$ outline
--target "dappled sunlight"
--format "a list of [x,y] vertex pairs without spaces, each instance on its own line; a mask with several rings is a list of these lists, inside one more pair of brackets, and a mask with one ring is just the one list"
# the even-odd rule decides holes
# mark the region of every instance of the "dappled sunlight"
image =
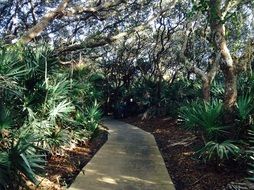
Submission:
[[[146,137],[149,136],[146,132],[139,133],[135,133],[136,127],[129,125],[124,125],[124,127],[118,127],[118,133],[114,133],[110,135],[107,142],[84,169],[84,173],[80,174],[72,185],[71,190],[82,189],[82,187],[101,189],[107,189],[111,190],[118,189],[123,189],[130,190],[128,189],[162,190],[166,189],[173,190],[174,186],[166,170],[164,162],[158,149],[154,138]],[[120,125],[118,121],[111,120],[110,122],[106,122],[109,130],[116,128]]]
[[128,176],[121,176],[122,179],[123,177],[123,181],[128,182],[132,181],[133,182],[140,182],[150,184],[157,184],[155,182],[147,180],[141,179],[136,177]]
[[103,177],[103,178],[96,179],[101,182],[102,182],[116,185],[117,183],[117,181],[115,179],[107,177]]
[[[73,189],[96,190],[162,190],[175,189],[169,173],[174,180],[176,189],[226,189],[231,181],[241,181],[254,182],[254,16],[254,0],[54,0],[0,0],[0,183],[0,189],[24,189],[24,185],[29,180],[34,186],[41,182],[36,179],[40,174],[61,188],[69,187],[74,182]],[[208,170],[217,175],[206,180]]]
[[176,140],[178,141],[174,142],[172,141],[170,145],[168,146],[188,146],[193,143],[193,142],[197,137],[193,135],[190,137],[186,137],[188,138],[183,139],[180,141]]
[[186,156],[191,156],[195,154],[195,152],[194,151],[190,151],[188,152],[184,152],[183,155]]

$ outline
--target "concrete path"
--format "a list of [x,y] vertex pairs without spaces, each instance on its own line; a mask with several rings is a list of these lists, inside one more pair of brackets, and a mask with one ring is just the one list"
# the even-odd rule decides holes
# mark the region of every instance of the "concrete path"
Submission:
[[70,190],[175,190],[174,186],[169,176],[163,160],[156,143],[154,137],[150,134],[134,126],[115,120],[106,120],[102,123],[109,129],[109,135],[108,140],[100,150],[86,166],[76,179],[69,189]]

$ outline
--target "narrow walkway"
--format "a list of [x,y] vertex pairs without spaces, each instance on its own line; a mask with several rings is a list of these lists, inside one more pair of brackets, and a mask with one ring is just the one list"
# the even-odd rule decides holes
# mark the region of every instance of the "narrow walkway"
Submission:
[[169,176],[163,160],[156,143],[154,137],[150,134],[134,126],[115,120],[106,120],[102,123],[109,129],[109,135],[108,140],[105,144],[86,166],[69,189],[72,190],[175,190],[174,186]]

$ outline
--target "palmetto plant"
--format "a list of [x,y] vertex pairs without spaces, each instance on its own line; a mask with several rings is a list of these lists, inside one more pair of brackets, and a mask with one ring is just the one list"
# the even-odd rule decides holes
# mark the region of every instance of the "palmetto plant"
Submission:
[[64,129],[58,128],[56,128],[52,130],[51,129],[50,134],[49,134],[45,136],[45,139],[47,143],[49,150],[51,150],[53,153],[60,149],[60,147],[66,145],[70,144],[71,138],[71,137],[68,131]]
[[200,158],[204,159],[204,161],[211,160],[213,159],[217,161],[221,161],[232,158],[232,156],[238,156],[241,150],[239,147],[234,144],[235,142],[228,140],[227,140],[220,143],[219,142],[211,141],[207,142],[203,148],[196,152]]
[[243,95],[239,97],[238,96],[237,105],[237,110],[241,121],[245,121],[251,114],[254,108],[253,101],[253,96],[249,95],[250,94],[247,94]]
[[0,106],[0,150],[7,147],[10,144],[11,140],[12,139],[8,138],[10,134],[12,120],[10,116],[10,112],[5,108],[2,106]]
[[9,49],[5,47],[1,47],[3,48],[0,48],[0,87],[1,91],[6,90],[15,94],[19,94],[20,96],[20,92],[22,89],[23,88],[19,86],[17,82],[21,78],[28,72],[25,67],[25,66],[20,64],[20,61],[15,49]]
[[51,122],[56,123],[57,119],[59,119],[63,121],[66,120],[68,120],[67,116],[74,112],[75,111],[75,107],[71,104],[73,103],[66,101],[68,100],[64,100],[62,101],[58,104],[55,105],[53,102],[53,104],[49,111],[49,117],[50,121],[53,121]]
[[62,76],[60,75],[61,76],[51,77],[53,78],[49,80],[49,84],[47,88],[48,92],[48,99],[50,99],[52,101],[60,101],[67,98],[70,93],[70,80],[68,80],[66,75],[63,74]]
[[211,87],[211,92],[213,97],[220,98],[218,97],[223,98],[224,92],[224,87],[222,82],[214,80]]
[[25,178],[37,184],[36,174],[43,169],[45,163],[44,158],[39,152],[56,152],[60,147],[69,143],[75,135],[70,134],[79,134],[86,137],[96,130],[101,116],[97,102],[91,107],[87,106],[93,103],[97,96],[94,86],[87,76],[88,81],[72,78],[70,78],[70,74],[66,68],[61,68],[57,66],[55,58],[52,58],[52,50],[46,46],[33,47],[20,45],[14,46],[0,46],[0,148],[0,189],[18,189],[18,187]]
[[0,150],[0,189],[6,189],[8,186],[10,182],[10,177],[8,171],[10,167],[10,161],[9,163],[8,153],[6,152],[1,152]]
[[51,48],[46,44],[42,44],[35,47],[29,46],[23,46],[21,50],[20,49],[22,59],[21,60],[21,61],[26,67],[29,72],[26,76],[26,80],[36,80],[38,81],[44,78],[45,79],[48,75],[53,73],[54,69],[57,68],[56,60],[57,59],[52,56],[51,56],[53,52]]
[[102,116],[100,109],[99,110],[99,105],[96,101],[93,105],[93,106],[86,108],[85,115],[86,120],[85,121],[87,127],[89,131],[94,132],[97,128],[99,124],[100,118],[101,120],[101,114]]
[[41,172],[43,169],[45,164],[44,155],[37,153],[38,148],[34,144],[37,140],[34,135],[26,132],[21,134],[17,137],[13,138],[11,145],[8,149],[2,150],[0,152],[0,172],[1,170],[0,179],[0,186],[4,189],[8,187],[9,189],[13,189],[20,184],[20,181],[24,180],[24,176],[35,184],[39,184],[36,178],[36,173]]
[[223,105],[220,101],[216,100],[214,100],[209,103],[207,102],[193,102],[188,105],[181,108],[179,114],[180,112],[180,117],[183,122],[184,127],[189,130],[191,130],[202,131],[204,135],[205,139],[209,140],[215,138],[225,132],[226,127],[221,124],[220,119],[222,115],[222,105]]
[[1,107],[0,105],[0,132],[3,130],[11,128],[11,120],[10,111],[8,110],[2,105]]

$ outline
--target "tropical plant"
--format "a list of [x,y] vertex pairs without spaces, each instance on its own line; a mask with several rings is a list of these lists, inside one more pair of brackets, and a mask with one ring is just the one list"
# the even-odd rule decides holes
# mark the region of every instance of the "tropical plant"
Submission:
[[205,144],[205,146],[196,152],[199,158],[204,160],[205,161],[214,160],[218,162],[219,161],[227,160],[233,158],[231,157],[236,156],[240,154],[241,150],[239,147],[234,144],[235,143],[234,141],[226,140],[222,142],[220,142],[210,141]]
[[[35,47],[18,45],[16,46],[11,45],[0,47],[0,127],[0,189],[18,189],[21,184],[27,179],[38,185],[36,174],[42,170],[45,162],[43,153],[56,153],[62,146],[67,145],[74,139],[76,143],[77,138],[86,139],[97,129],[101,114],[96,100],[99,96],[92,80],[87,76],[80,75],[78,78],[73,77],[66,68],[57,66],[56,60],[52,55],[52,50],[46,46]],[[88,80],[81,80],[86,77]],[[89,72],[85,74],[90,76]],[[89,107],[93,102],[93,106]]]
[[237,111],[239,115],[241,121],[245,121],[251,114],[254,108],[253,101],[253,97],[251,95],[247,94],[246,94],[244,95],[243,95],[239,97],[238,96],[237,105]]
[[59,104],[55,105],[54,103],[49,111],[49,119],[54,123],[56,123],[57,119],[60,119],[61,121],[68,120],[68,117],[67,116],[71,114],[71,113],[75,111],[75,107],[71,104],[73,103],[66,101],[68,100],[65,100],[61,101]]
[[220,81],[218,81],[214,80],[211,87],[211,93],[212,97],[219,98],[223,99],[224,91],[224,87],[222,82]]
[[69,145],[71,140],[71,136],[70,136],[68,131],[64,129],[58,128],[56,128],[52,130],[51,129],[50,134],[49,134],[45,136],[45,139],[47,143],[49,150],[51,150],[53,153],[60,149],[60,147],[65,145]]
[[[16,53],[16,50],[11,49],[6,47],[1,47],[3,48],[0,48],[0,85],[1,93],[0,95],[3,99],[5,95],[6,96],[21,95],[21,91],[24,89],[19,85],[18,84],[18,80],[24,76],[27,72],[26,68],[22,65],[21,66],[20,61]],[[8,94],[4,94],[4,92],[8,92]]]
[[11,121],[12,119],[10,115],[10,111],[5,108],[4,106],[0,106],[0,132],[5,129],[7,129],[11,128]]
[[38,148],[34,144],[38,140],[34,135],[27,132],[20,133],[18,137],[13,138],[12,142],[10,147],[6,147],[7,149],[0,151],[0,172],[1,170],[0,179],[0,186],[4,189],[8,187],[15,190],[15,185],[19,186],[21,181],[25,180],[23,176],[24,176],[29,180],[36,184],[40,183],[36,178],[36,173],[42,172],[45,164],[44,155],[38,153]]
[[214,100],[209,103],[210,102],[200,102],[196,101],[189,104],[188,105],[181,108],[179,114],[180,114],[180,118],[183,122],[184,127],[189,130],[191,130],[202,131],[206,140],[210,140],[215,138],[223,134],[224,133],[226,128],[220,121],[222,114],[222,105],[223,105],[219,100]]
[[10,167],[10,161],[9,163],[8,153],[6,152],[1,152],[0,150],[0,189],[4,189],[3,190],[7,188],[10,182],[10,177],[8,172]]
[[70,93],[70,89],[71,83],[70,85],[70,80],[68,80],[66,73],[58,73],[58,74],[53,76],[48,79],[48,83],[46,87],[47,91],[47,96],[45,101],[50,101],[54,102],[63,100],[67,98]]
[[85,124],[88,130],[93,133],[98,127],[99,126],[99,122],[101,118],[102,115],[100,110],[99,108],[99,104],[95,101],[93,105],[91,107],[87,107],[85,111],[85,115],[86,121],[85,119]]

